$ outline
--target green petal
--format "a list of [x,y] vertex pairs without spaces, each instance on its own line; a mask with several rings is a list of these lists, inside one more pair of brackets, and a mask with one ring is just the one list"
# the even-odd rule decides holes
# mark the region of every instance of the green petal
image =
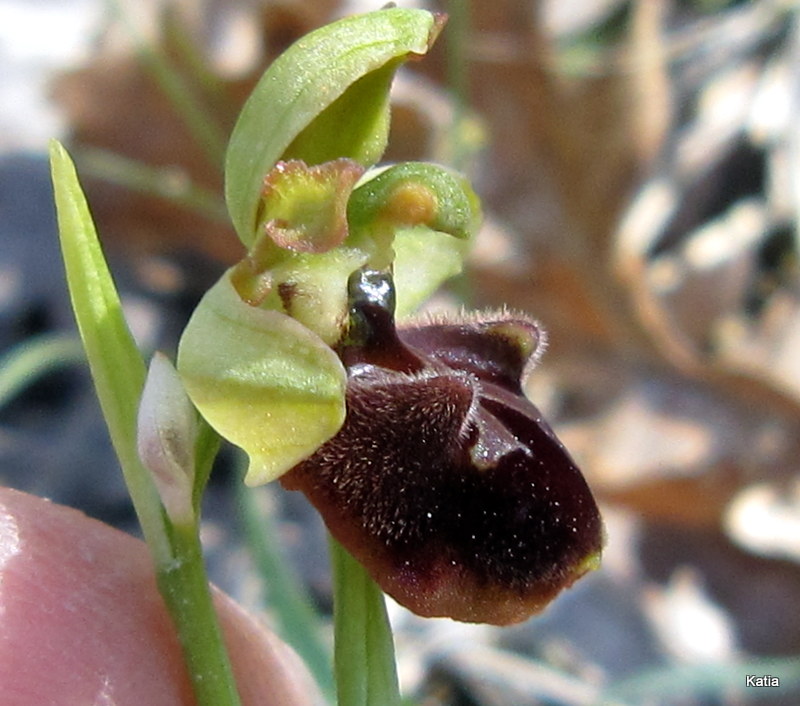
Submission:
[[276,478],[313,452],[337,432],[343,422],[345,413],[344,397],[346,374],[337,356],[319,337],[298,322],[279,312],[250,306],[241,300],[226,274],[202,299],[183,334],[179,348],[177,367],[191,400],[211,426],[222,436],[246,451],[251,459],[246,481],[250,485],[262,484]]
[[367,166],[377,161],[382,153],[388,136],[388,84],[398,63],[410,54],[425,54],[440,27],[442,19],[426,11],[391,8],[341,20],[312,32],[295,43],[270,66],[243,108],[232,135],[226,158],[226,197],[230,214],[242,242],[249,247],[255,238],[258,205],[264,177],[282,156],[302,159],[310,163],[348,156]]
[[[370,254],[370,265],[382,270],[394,261],[394,272],[399,290],[410,288],[401,296],[410,297],[416,307],[446,279],[461,272],[461,260],[468,249],[462,244],[447,241],[455,239],[468,240],[478,228],[481,216],[479,199],[463,176],[439,165],[415,162],[409,162],[371,170],[353,192],[348,203],[348,218],[350,225],[349,245],[360,247]],[[407,298],[400,304],[400,311],[405,312]],[[451,237],[441,239],[444,234]],[[402,233],[406,235],[395,240]]]
[[400,230],[396,235],[394,242],[395,259],[394,264],[394,278],[397,294],[396,316],[400,318],[412,314],[448,279],[462,272],[462,263],[470,245],[468,241],[456,239],[450,235],[423,227]]
[[440,165],[418,162],[406,162],[374,170],[366,176],[353,192],[348,203],[348,218],[354,231],[372,231],[378,228],[425,225],[432,229],[463,239],[469,238],[477,229],[481,215],[479,200],[466,179],[461,175]]
[[342,243],[347,235],[346,207],[351,190],[364,171],[362,167],[350,159],[337,159],[310,167],[302,160],[280,161],[266,177],[261,204],[259,220],[263,222],[263,229],[275,244],[282,248],[297,252],[320,253],[328,251]]

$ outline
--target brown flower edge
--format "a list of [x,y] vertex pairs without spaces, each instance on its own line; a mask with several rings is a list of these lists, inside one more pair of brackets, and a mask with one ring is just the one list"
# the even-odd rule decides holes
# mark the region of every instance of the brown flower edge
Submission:
[[580,471],[535,406],[522,393],[522,380],[543,351],[544,333],[537,323],[524,316],[503,312],[409,323],[396,330],[394,320],[394,293],[390,276],[382,272],[358,271],[351,279],[350,329],[338,352],[348,371],[346,421],[336,436],[281,478],[285,488],[302,491],[321,514],[330,532],[366,569],[383,590],[401,604],[421,616],[503,625],[519,622],[542,610],[561,590],[598,565],[604,534],[598,508]]

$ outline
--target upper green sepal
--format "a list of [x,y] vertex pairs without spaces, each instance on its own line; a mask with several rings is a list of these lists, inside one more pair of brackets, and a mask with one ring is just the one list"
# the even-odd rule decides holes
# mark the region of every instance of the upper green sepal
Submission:
[[314,333],[300,323],[280,312],[252,306],[244,302],[232,285],[229,271],[204,296],[183,333],[178,352],[177,367],[189,397],[211,426],[222,436],[246,451],[251,459],[245,481],[251,486],[269,482],[308,456],[338,431],[345,417],[344,395],[346,380],[345,370],[333,350]]
[[395,69],[408,56],[425,54],[441,28],[442,17],[423,10],[390,8],[347,18],[316,30],[296,42],[274,62],[260,80],[241,112],[229,144],[225,164],[226,198],[231,217],[241,241],[249,248],[257,236],[258,212],[264,177],[280,159],[302,159],[310,165],[346,156],[365,166],[373,165],[383,153],[388,137],[388,88]]

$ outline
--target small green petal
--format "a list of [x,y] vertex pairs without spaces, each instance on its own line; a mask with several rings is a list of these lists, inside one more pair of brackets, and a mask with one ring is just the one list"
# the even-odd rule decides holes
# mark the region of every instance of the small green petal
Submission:
[[371,231],[377,228],[425,225],[432,229],[462,239],[469,238],[477,229],[481,215],[479,201],[468,182],[463,176],[439,165],[417,162],[406,162],[375,171],[355,189],[348,204],[348,217],[354,231],[362,230]]
[[365,169],[351,159],[338,159],[310,167],[301,160],[280,161],[266,177],[261,204],[261,219],[264,231],[280,247],[297,252],[316,253],[325,252],[341,244],[348,234],[346,215],[347,202],[353,187]]
[[464,177],[442,166],[415,162],[408,162],[370,171],[353,192],[348,203],[348,219],[350,223],[350,235],[346,243],[363,248],[370,256],[370,267],[383,270],[394,261],[394,271],[400,298],[398,311],[403,315],[419,305],[446,279],[461,272],[461,261],[468,249],[465,243],[478,228],[481,215],[479,200]]
[[202,299],[185,330],[179,346],[177,367],[190,398],[209,424],[222,436],[246,451],[251,459],[245,482],[251,485],[262,484],[274,479],[308,456],[337,432],[343,422],[345,413],[344,397],[346,374],[337,356],[320,338],[300,323],[279,312],[251,306],[241,300],[230,281],[229,271]]

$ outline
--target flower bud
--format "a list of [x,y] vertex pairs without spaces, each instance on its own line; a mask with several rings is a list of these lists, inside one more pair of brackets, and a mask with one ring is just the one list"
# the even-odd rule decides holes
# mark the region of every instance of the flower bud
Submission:
[[280,479],[287,488],[302,490],[318,509],[332,534],[363,564],[385,592],[419,615],[498,624],[515,623],[539,611],[557,594],[599,563],[603,533],[598,508],[582,475],[536,407],[522,393],[522,380],[543,349],[544,335],[538,324],[527,317],[503,312],[413,323],[395,329],[391,280],[386,274],[360,271],[351,278],[350,332],[338,352],[347,370],[347,418],[336,435]]

